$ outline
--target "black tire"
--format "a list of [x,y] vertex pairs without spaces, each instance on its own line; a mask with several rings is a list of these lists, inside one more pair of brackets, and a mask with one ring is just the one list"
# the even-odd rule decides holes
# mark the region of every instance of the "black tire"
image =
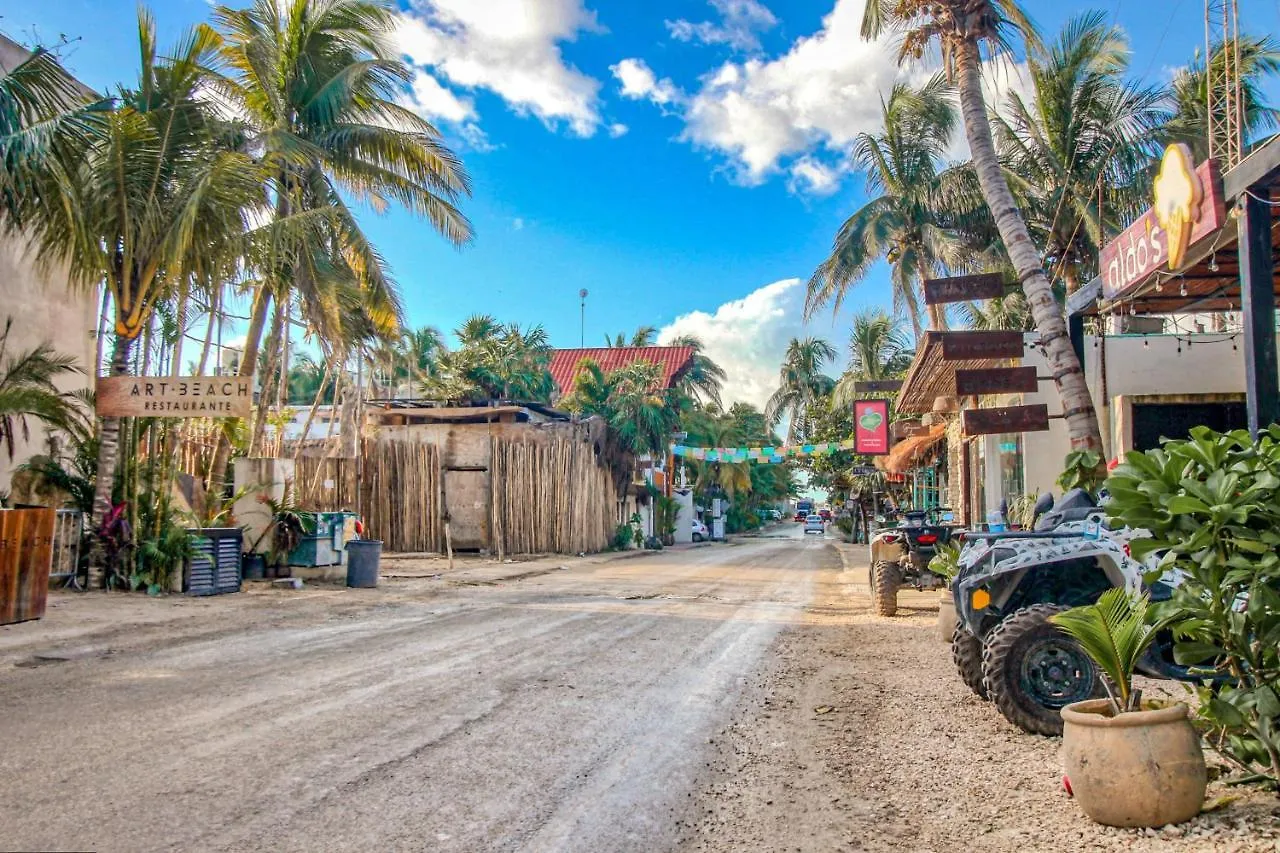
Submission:
[[884,561],[879,561],[874,564],[872,571],[872,592],[876,611],[879,616],[891,617],[896,614],[898,589],[901,583],[900,572],[898,565]]
[[1005,618],[988,636],[983,653],[983,676],[987,693],[1005,718],[1028,733],[1060,737],[1063,727],[1060,709],[1070,703],[1105,695],[1097,668],[1077,643],[1048,621],[1049,617],[1070,608],[1061,605],[1039,604],[1020,609]]
[[989,698],[983,675],[983,642],[967,630],[958,619],[952,641],[952,657],[962,681],[979,697],[985,700]]

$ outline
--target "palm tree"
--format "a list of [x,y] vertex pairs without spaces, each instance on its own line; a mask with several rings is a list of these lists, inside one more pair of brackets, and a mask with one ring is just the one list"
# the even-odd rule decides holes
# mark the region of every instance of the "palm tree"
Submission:
[[448,351],[444,337],[438,328],[429,325],[417,328],[407,334],[405,344],[411,368],[418,382],[426,382],[439,375],[440,370],[440,359]]
[[88,434],[87,418],[81,404],[83,400],[74,394],[61,391],[55,382],[59,377],[78,372],[71,357],[60,355],[46,344],[31,350],[13,353],[8,352],[8,338],[12,322],[10,318],[0,334],[0,442],[11,461],[14,457],[16,440],[20,437],[25,441],[30,436],[29,419],[36,420],[51,428],[62,430],[82,439]]
[[705,353],[705,347],[701,339],[693,335],[682,335],[671,338],[665,345],[675,347],[690,347],[694,351],[688,367],[679,377],[676,384],[677,389],[685,395],[702,403],[721,407],[720,393],[727,376],[722,367]]
[[560,406],[568,411],[583,417],[595,415],[602,416],[608,419],[611,415],[610,399],[613,391],[613,386],[597,361],[589,358],[582,358],[576,366],[572,388],[560,401]]
[[811,405],[817,400],[831,392],[835,382],[822,372],[823,367],[838,356],[835,350],[828,341],[817,338],[793,339],[789,343],[780,370],[780,385],[766,404],[765,417],[771,426],[776,427],[784,416],[789,416],[787,436],[788,444],[793,440]]
[[910,365],[914,354],[898,323],[881,309],[871,309],[855,315],[848,345],[849,364],[833,390],[834,402],[838,405],[847,405],[856,398],[855,383],[864,380],[882,380],[902,375]]
[[1069,294],[1096,273],[1096,256],[1105,242],[1104,225],[1115,231],[1142,213],[1149,204],[1149,166],[1157,150],[1158,129],[1167,117],[1160,88],[1125,81],[1130,53],[1122,30],[1108,23],[1105,12],[1087,12],[1070,19],[1051,48],[1032,51],[1027,63],[1036,96],[1029,103],[1015,92],[1009,95],[1004,109],[994,116],[997,144],[1005,164],[1005,177],[1024,210],[1033,239],[1045,248],[1045,257]]
[[[1280,46],[1272,37],[1240,37],[1238,74],[1241,85],[1241,135],[1245,152],[1254,144],[1261,142],[1264,131],[1273,131],[1280,126],[1280,112],[1268,104],[1262,91],[1264,79],[1280,73]],[[1196,163],[1209,157],[1208,85],[1204,57],[1198,53],[1191,64],[1177,72],[1170,87],[1173,115],[1163,129],[1165,142],[1183,142],[1191,148]],[[1229,55],[1222,44],[1216,44],[1211,53],[1210,66],[1214,83],[1215,128],[1225,133],[1226,106],[1225,73],[1228,62],[1235,63],[1234,47]],[[1221,136],[1214,150],[1224,145]]]
[[611,337],[606,334],[606,345],[611,348],[653,346],[656,340],[658,331],[654,326],[643,325],[638,327],[629,337],[623,332]]
[[1031,331],[1035,328],[1032,319],[1026,307],[1025,298],[1018,292],[999,299],[987,300],[983,303],[970,302],[962,303],[959,307],[965,327],[970,329],[990,331],[1003,330]]
[[[316,294],[324,292],[329,278],[352,278],[362,292],[367,315],[384,334],[396,331],[401,313],[396,285],[344,199],[349,196],[382,210],[394,202],[427,219],[449,241],[459,246],[471,240],[471,225],[455,204],[471,187],[460,160],[441,142],[437,129],[400,104],[400,90],[413,75],[392,44],[398,13],[387,0],[257,0],[245,10],[219,5],[213,13],[224,72],[215,77],[216,91],[247,125],[249,141],[269,173],[274,216],[264,231],[264,246],[257,261],[265,277],[255,294],[241,367],[242,375],[253,369],[273,299],[286,300],[296,290],[305,310],[319,311]],[[220,443],[211,478],[219,483],[231,450],[228,441]]]
[[678,393],[662,387],[662,372],[658,365],[638,360],[613,372],[607,377],[613,389],[610,395],[610,426],[618,435],[623,446],[637,454],[647,454],[655,457],[665,455],[672,433],[678,425],[681,407]]
[[[848,219],[837,233],[830,256],[819,267],[809,281],[806,302],[806,318],[830,302],[837,313],[850,287],[862,280],[873,264],[884,256],[890,264],[894,309],[909,316],[917,339],[922,333],[921,309],[917,295],[923,279],[937,276],[942,270],[966,263],[956,238],[940,226],[938,211],[940,167],[956,124],[951,92],[940,74],[917,90],[899,82],[882,103],[883,130],[878,134],[860,133],[854,146],[854,163],[865,173],[868,191],[875,196]],[[931,328],[946,328],[945,313],[940,305],[929,308]]]
[[899,59],[920,58],[935,42],[941,49],[945,72],[957,86],[964,128],[981,189],[1022,287],[1058,388],[1072,449],[1101,451],[1102,445],[1097,417],[1079,361],[1071,345],[1062,308],[1054,297],[1052,287],[1043,267],[1043,255],[1037,250],[1006,179],[996,150],[982,86],[982,51],[995,52],[1009,50],[1012,29],[1033,47],[1040,42],[1027,15],[1014,0],[867,0],[862,26],[862,37],[876,39],[892,26],[904,30]]

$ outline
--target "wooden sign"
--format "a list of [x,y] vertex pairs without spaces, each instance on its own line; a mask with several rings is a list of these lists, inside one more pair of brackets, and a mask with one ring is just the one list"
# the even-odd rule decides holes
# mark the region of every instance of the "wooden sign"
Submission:
[[99,378],[97,382],[96,407],[98,415],[110,417],[168,417],[183,418],[206,417],[247,417],[252,409],[254,377],[139,377],[117,376]]
[[39,619],[44,615],[53,553],[53,537],[56,514],[54,509],[33,509],[29,510],[0,510],[0,625]]
[[899,391],[903,383],[903,380],[863,380],[854,382],[854,391],[860,393],[881,393],[894,392]]
[[956,332],[941,332],[943,361],[1008,359],[1021,358],[1024,352],[1023,333],[1018,331],[954,331]]
[[877,472],[876,468],[868,466],[854,466],[848,472],[853,476],[874,476]]
[[1022,406],[986,409],[971,409],[962,411],[961,417],[962,432],[964,436],[1043,431],[1048,430],[1048,410],[1046,404],[1035,404]]
[[957,396],[972,396],[986,394],[1021,393],[1035,393],[1038,389],[1037,369],[1033,366],[1020,367],[973,369],[961,369],[955,371],[956,391]]
[[900,439],[927,434],[930,427],[924,426],[919,420],[895,421],[891,427],[891,434],[896,439]]
[[924,283],[925,303],[931,305],[967,301],[975,301],[1003,297],[1005,293],[1004,276],[998,273],[990,273],[935,279],[926,279]]

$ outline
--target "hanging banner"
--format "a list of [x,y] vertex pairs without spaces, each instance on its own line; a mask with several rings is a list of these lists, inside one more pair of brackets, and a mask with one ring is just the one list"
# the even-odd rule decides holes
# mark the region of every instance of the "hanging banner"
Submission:
[[869,455],[884,455],[889,453],[890,442],[889,437],[889,402],[883,399],[855,401],[854,406],[855,440],[855,451],[860,454]]
[[778,464],[794,458],[829,454],[854,449],[855,443],[852,439],[839,442],[827,442],[790,446],[768,447],[721,447],[711,448],[680,445],[670,445],[670,452],[672,456],[710,462],[718,462],[736,464],[753,462],[757,464]]
[[149,377],[114,376],[97,378],[95,406],[98,415],[106,417],[159,417],[182,418],[213,417],[248,417],[251,411],[254,385],[253,377]]

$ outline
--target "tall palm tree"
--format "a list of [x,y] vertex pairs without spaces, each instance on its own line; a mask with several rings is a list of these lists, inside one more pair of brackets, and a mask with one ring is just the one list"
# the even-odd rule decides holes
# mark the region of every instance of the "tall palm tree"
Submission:
[[678,425],[681,407],[678,392],[662,388],[662,372],[658,365],[639,360],[614,371],[607,377],[612,387],[610,398],[611,417],[610,426],[618,435],[623,446],[635,453],[656,456],[664,456],[672,434]]
[[[472,238],[471,226],[456,204],[471,189],[460,160],[443,144],[436,128],[400,104],[400,91],[413,74],[393,45],[398,12],[388,0],[257,0],[246,9],[218,6],[214,12],[215,35],[226,71],[215,78],[217,92],[248,127],[249,143],[269,173],[273,216],[259,263],[264,275],[254,297],[241,367],[242,375],[253,369],[273,299],[286,300],[295,289],[305,309],[316,310],[314,294],[324,292],[328,278],[351,276],[363,292],[366,312],[384,333],[396,330],[401,312],[396,285],[344,199],[351,196],[381,210],[394,202],[427,219],[448,241],[461,246]],[[229,442],[223,441],[215,458],[213,480],[219,482],[230,452]]]
[[667,346],[692,348],[693,354],[688,367],[678,379],[676,386],[686,396],[717,407],[722,406],[720,393],[727,376],[723,368],[705,353],[705,346],[701,339],[693,335],[682,335],[674,337],[667,342]]
[[440,371],[440,360],[442,355],[447,352],[447,347],[443,334],[434,326],[426,325],[413,330],[406,335],[406,348],[411,367],[418,382],[423,383],[437,376]]
[[[1188,144],[1197,163],[1209,157],[1209,79],[1214,80],[1215,128],[1225,131],[1226,106],[1225,73],[1228,62],[1235,63],[1234,47],[1229,54],[1221,43],[1213,46],[1209,63],[1212,74],[1206,74],[1205,58],[1198,53],[1190,64],[1177,72],[1170,86],[1169,97],[1172,102],[1173,116],[1163,129],[1166,141]],[[1280,45],[1271,37],[1244,37],[1239,41],[1239,71],[1242,121],[1241,134],[1245,150],[1263,140],[1264,132],[1274,132],[1280,125],[1280,112],[1268,104],[1262,91],[1265,80],[1280,73]]]
[[1028,16],[1014,0],[867,0],[862,23],[862,37],[873,40],[893,26],[902,29],[901,59],[922,57],[935,44],[940,47],[946,74],[957,86],[965,132],[982,193],[1022,286],[1061,398],[1071,448],[1102,451],[1098,420],[1079,360],[1071,345],[1062,308],[1054,297],[1052,287],[1044,269],[1044,257],[1035,245],[1008,184],[996,150],[982,86],[982,54],[1009,50],[1015,33],[1033,47],[1040,41]]
[[971,302],[961,303],[959,308],[964,326],[970,329],[990,331],[1005,330],[1030,331],[1034,329],[1033,321],[1026,307],[1025,298],[1018,292],[999,299],[986,300],[982,303]]
[[614,336],[606,335],[606,345],[611,348],[653,346],[656,340],[658,332],[656,327],[646,325],[638,326],[629,338],[625,333],[619,333]]
[[1014,91],[995,117],[996,141],[1005,165],[1005,176],[1026,215],[1032,238],[1044,248],[1046,260],[1070,293],[1096,273],[1096,258],[1105,241],[1104,225],[1115,231],[1142,213],[1149,204],[1149,166],[1157,151],[1158,129],[1167,117],[1162,89],[1125,80],[1130,54],[1123,31],[1107,22],[1106,13],[1086,12],[1069,20],[1052,46],[1031,51],[1027,66],[1036,96],[1030,102]]
[[[918,294],[923,279],[936,276],[949,267],[964,265],[965,258],[955,237],[941,226],[938,210],[940,170],[956,123],[951,89],[940,74],[918,89],[899,82],[882,102],[882,132],[860,134],[854,146],[854,162],[865,175],[868,191],[873,197],[847,220],[837,233],[830,256],[819,266],[808,283],[806,318],[829,302],[837,312],[850,287],[862,280],[874,263],[884,257],[890,264],[894,309],[907,315],[918,339],[924,327]],[[932,328],[946,328],[943,306],[930,306],[929,323]]]
[[847,405],[856,398],[855,383],[864,380],[882,380],[902,375],[910,365],[913,355],[909,342],[896,321],[880,309],[870,309],[855,315],[848,343],[848,366],[833,389],[833,401],[838,405]]
[[780,370],[780,384],[766,405],[765,416],[769,424],[775,428],[784,416],[789,417],[787,436],[788,444],[793,440],[810,407],[815,401],[831,392],[835,382],[822,371],[826,364],[836,359],[837,353],[828,341],[817,338],[793,339],[789,342]]
[[78,371],[72,358],[58,354],[46,344],[27,351],[9,352],[8,339],[13,320],[9,319],[0,333],[0,444],[11,461],[14,457],[17,438],[29,439],[31,419],[81,438],[88,434],[87,419],[80,397],[57,388],[56,379]]

